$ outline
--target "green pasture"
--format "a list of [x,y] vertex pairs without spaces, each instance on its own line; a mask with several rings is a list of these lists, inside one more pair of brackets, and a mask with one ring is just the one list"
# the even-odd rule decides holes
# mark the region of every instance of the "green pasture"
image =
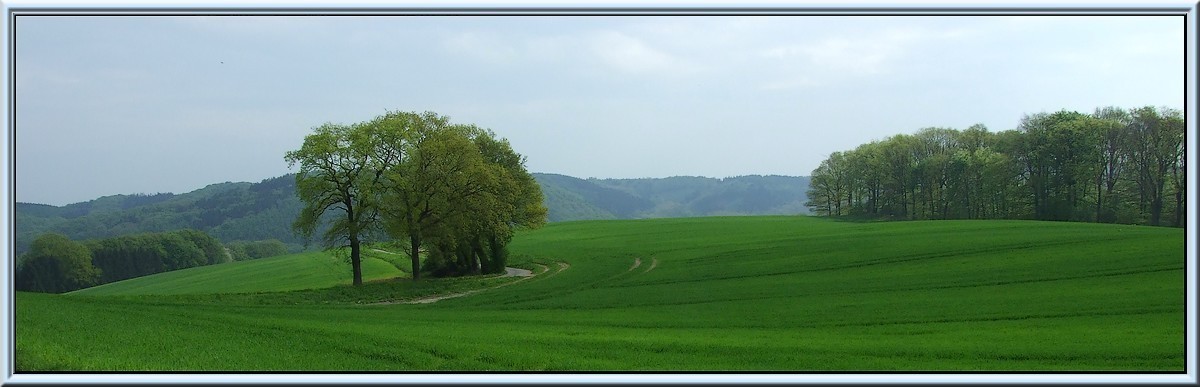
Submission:
[[[73,295],[90,296],[199,294],[268,292],[331,287],[351,284],[351,267],[347,259],[324,252],[310,252],[206,266],[196,267],[126,280],[78,290],[69,294]],[[363,257],[363,280],[368,281],[409,276],[395,265],[383,259],[383,253],[372,251]]]
[[[330,265],[328,277],[310,275],[311,281],[291,279],[289,269],[310,274],[320,260],[301,255],[191,269],[142,278],[146,285],[111,284],[64,295],[16,294],[16,365],[18,372],[64,370],[755,370],[908,370],[1049,370],[1184,371],[1184,232],[1174,228],[1034,221],[936,221],[856,223],[819,218],[779,216],[568,222],[517,235],[511,245],[510,264],[540,273],[526,280],[509,277],[422,281],[390,280],[350,290],[348,268]],[[371,303],[481,288],[478,293],[428,304],[375,304]],[[381,260],[376,269],[373,279],[404,274]]]

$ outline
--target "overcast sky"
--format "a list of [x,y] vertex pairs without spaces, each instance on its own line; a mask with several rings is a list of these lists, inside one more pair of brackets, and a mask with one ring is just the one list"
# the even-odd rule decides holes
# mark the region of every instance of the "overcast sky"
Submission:
[[389,110],[430,111],[494,130],[528,158],[528,170],[583,177],[626,178],[689,175],[724,177],[751,174],[807,175],[832,152],[925,127],[965,128],[980,122],[993,131],[1014,129],[1023,114],[1069,109],[1088,113],[1101,106],[1184,106],[1184,21],[1182,17],[979,16],[579,17],[338,17],[224,16],[59,17],[21,16],[16,21],[16,201],[62,205],[114,194],[184,192],[225,181],[257,181],[291,172],[282,157],[324,122],[350,123],[368,120]]

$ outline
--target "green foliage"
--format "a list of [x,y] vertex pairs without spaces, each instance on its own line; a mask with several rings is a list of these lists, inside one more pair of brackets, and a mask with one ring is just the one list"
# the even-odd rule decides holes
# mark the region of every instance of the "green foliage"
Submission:
[[91,252],[84,246],[60,234],[49,233],[40,236],[32,242],[30,252],[26,253],[17,269],[15,277],[15,286],[16,290],[57,293],[70,291],[95,285],[101,278],[101,270],[93,265]]
[[16,222],[14,247],[18,254],[28,251],[30,241],[42,233],[57,232],[76,240],[107,238],[130,234],[188,229],[200,230],[221,240],[255,240],[278,239],[299,250],[305,241],[293,234],[290,225],[303,206],[295,195],[294,175],[287,175],[255,183],[227,183],[215,184],[189,193],[177,195],[159,194],[151,201],[127,199],[138,195],[118,195],[60,207],[23,203],[17,203],[15,209]]
[[232,258],[218,239],[211,236],[204,232],[192,229],[186,229],[173,232],[174,234],[178,235],[201,250],[204,257],[204,262],[200,265],[210,265],[231,262]]
[[[61,207],[24,203],[16,203],[14,248],[19,255],[27,251],[30,241],[43,232],[58,232],[76,240],[93,239],[148,232],[156,232],[189,228],[202,231],[222,241],[251,241],[276,239],[286,243],[289,253],[306,250],[304,238],[294,233],[292,227],[303,206],[295,192],[295,175],[290,174],[253,183],[222,183],[189,193],[171,196],[167,199],[125,209],[121,206],[92,205],[87,202]],[[804,196],[807,184],[807,177],[763,176],[747,176],[718,179],[694,177],[677,177],[658,179],[579,179],[562,175],[531,174],[541,189],[550,222],[596,219],[677,217],[690,216],[788,214],[805,213]],[[326,230],[319,225],[314,235],[322,235]],[[324,225],[332,221],[332,216],[325,216]],[[74,212],[73,218],[64,217],[67,212]],[[630,212],[621,208],[639,210]]]
[[245,242],[247,241],[235,241],[227,243],[225,247],[234,260],[238,261],[264,258],[287,254],[290,251],[284,243],[276,239],[268,239],[268,240]]
[[[860,223],[808,217],[717,217],[703,218],[552,223],[539,230],[519,233],[509,245],[512,263],[543,273],[526,280],[431,304],[362,305],[358,303],[493,286],[505,279],[402,281],[349,287],[341,265],[340,287],[310,291],[198,295],[113,297],[16,293],[16,371],[79,370],[240,370],[381,370],[575,370],[972,371],[1185,371],[1185,233],[1181,229],[1120,225],[1029,221],[933,221]],[[241,266],[251,277],[277,257],[166,273],[149,278]],[[249,276],[219,282],[236,287]],[[282,271],[297,266],[290,262],[278,264]],[[213,273],[214,280],[238,273]]]
[[[286,154],[289,164],[301,166],[296,178],[297,194],[306,205],[293,225],[299,233],[310,238],[318,224],[330,224],[324,239],[327,248],[349,247],[355,285],[362,285],[359,269],[363,243],[388,238],[407,241],[414,280],[420,278],[423,243],[427,243],[441,268],[457,267],[450,274],[479,274],[488,249],[480,248],[484,239],[493,244],[506,244],[515,228],[535,228],[544,223],[546,214],[540,190],[524,167],[524,158],[512,150],[506,140],[496,138],[493,132],[470,125],[450,124],[448,118],[433,113],[389,112],[370,121],[349,125],[326,124],[307,137],[301,149]],[[335,216],[328,222],[321,218],[331,213]],[[462,265],[472,266],[473,270],[462,271]]]
[[231,260],[218,240],[200,231],[194,230],[181,230],[172,232],[136,234],[97,240],[90,240],[85,242],[92,253],[92,263],[103,271],[102,284],[168,271],[227,262]]
[[548,212],[548,221],[552,222],[576,220],[586,220],[617,219],[615,215],[589,202],[579,193],[558,185],[546,182],[545,178],[546,174],[533,174],[538,181],[545,196],[545,201]]
[[1017,130],[991,133],[980,124],[963,131],[928,127],[913,135],[900,135],[862,145],[851,151],[835,152],[814,171],[807,205],[820,215],[910,219],[1021,219],[1062,220],[1182,226],[1186,182],[1182,116],[1178,111],[1148,107],[1127,111],[1115,108],[1098,109],[1093,115],[1064,111],[1024,116]]

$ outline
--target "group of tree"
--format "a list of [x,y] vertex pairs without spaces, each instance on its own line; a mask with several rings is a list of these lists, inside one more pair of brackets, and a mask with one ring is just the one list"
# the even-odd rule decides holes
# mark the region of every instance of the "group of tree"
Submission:
[[[322,239],[327,248],[349,248],[354,285],[362,285],[361,252],[363,243],[388,240],[405,242],[413,270],[413,280],[419,280],[423,271],[438,275],[476,274],[503,271],[507,245],[517,228],[539,228],[546,220],[546,210],[539,186],[524,166],[525,158],[513,150],[507,140],[496,137],[492,131],[467,124],[451,124],[448,118],[434,113],[388,112],[369,121],[346,125],[329,123],[318,127],[306,137],[300,149],[286,153],[285,160],[292,166],[300,165],[296,180],[296,194],[305,205],[293,225],[297,233],[309,240],[320,225],[327,226]],[[422,253],[428,256],[429,265],[422,270]]]
[[32,241],[30,249],[20,260],[15,277],[16,290],[59,293],[126,279],[185,268],[229,262],[230,256],[218,240],[201,231],[186,229],[170,232],[137,234],[78,242],[56,233],[44,234]]
[[1179,110],[1149,107],[1129,109],[1106,107],[1089,114],[1065,111],[1024,115],[1017,129],[991,133],[980,124],[964,130],[925,128],[912,135],[903,134],[864,144],[851,151],[835,152],[812,172],[808,206],[819,215],[903,219],[1032,219],[1180,226],[1185,222],[1186,166],[1184,121]]
[[277,239],[268,239],[257,241],[235,241],[227,243],[226,247],[231,258],[235,261],[251,260],[287,254],[289,250],[286,244]]

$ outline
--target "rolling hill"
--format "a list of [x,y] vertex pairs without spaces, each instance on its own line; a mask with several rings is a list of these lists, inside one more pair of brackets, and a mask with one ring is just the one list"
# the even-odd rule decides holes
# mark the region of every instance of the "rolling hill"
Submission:
[[[324,252],[307,252],[246,261],[238,261],[215,265],[190,268],[134,278],[70,292],[76,295],[148,295],[274,292],[337,286],[351,284],[350,263]],[[392,263],[379,258],[368,252],[363,260],[363,281],[394,278],[408,275]]]
[[[17,202],[15,208],[15,249],[18,255],[28,250],[28,245],[36,236],[46,232],[59,232],[74,240],[110,237],[134,233],[167,231],[188,228],[204,231],[224,242],[275,239],[285,242],[294,253],[304,250],[304,241],[292,232],[291,225],[302,206],[295,194],[294,175],[286,175],[252,183],[219,183],[185,194],[158,193],[109,196],[61,207]],[[807,214],[804,204],[808,181],[807,177],[761,176],[745,176],[721,179],[694,177],[676,177],[657,179],[582,179],[561,175],[534,173],[535,178],[542,188],[550,222],[577,220],[729,215]]]
[[535,179],[541,184],[549,212],[549,221],[605,219],[625,219],[737,215],[762,215],[807,214],[809,210],[803,205],[807,199],[808,177],[774,176],[743,176],[720,179],[703,177],[679,177],[628,179],[581,179],[562,175],[546,174],[534,174]]
[[[338,290],[230,295],[153,295],[134,289],[122,297],[25,293],[16,294],[16,370],[483,370],[566,371],[577,370],[977,371],[1185,371],[1185,331],[1184,230],[1174,228],[1037,221],[948,221],[854,222],[795,216],[722,217],[560,222],[516,236],[510,264],[530,268],[538,275],[466,296],[425,304],[362,304],[377,292],[407,293],[412,281],[381,283],[357,293]],[[177,278],[161,282],[157,293],[183,292],[197,282]]]

